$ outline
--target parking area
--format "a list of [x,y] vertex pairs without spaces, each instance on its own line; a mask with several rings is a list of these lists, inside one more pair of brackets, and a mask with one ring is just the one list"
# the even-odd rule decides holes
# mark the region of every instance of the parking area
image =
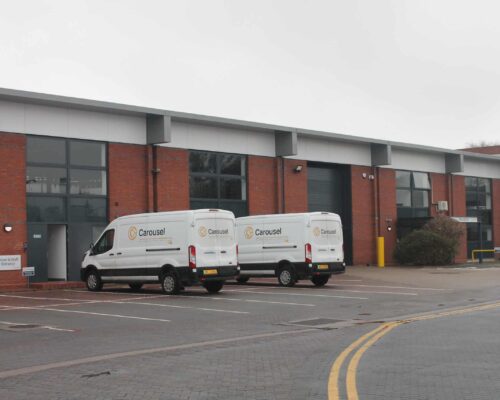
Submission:
[[[333,277],[325,287],[317,288],[305,280],[291,288],[279,287],[274,279],[255,279],[244,285],[231,282],[217,295],[208,294],[202,287],[188,288],[179,296],[167,296],[161,293],[159,285],[148,285],[136,293],[124,286],[105,286],[102,292],[90,292],[80,289],[0,293],[0,399],[57,398],[231,399],[236,396],[251,399],[327,398],[329,377],[332,364],[341,351],[357,338],[384,322],[417,314],[485,304],[500,300],[499,285],[500,269],[417,269],[352,267],[343,275]],[[364,374],[363,379],[368,382],[374,377]]]

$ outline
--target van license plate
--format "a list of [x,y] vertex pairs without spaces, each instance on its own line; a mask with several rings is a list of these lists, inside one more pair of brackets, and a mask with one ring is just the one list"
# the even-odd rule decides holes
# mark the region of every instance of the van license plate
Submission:
[[203,274],[206,275],[217,275],[217,269],[205,269],[204,271],[203,269]]
[[328,270],[329,268],[328,264],[319,264],[317,268],[319,270]]

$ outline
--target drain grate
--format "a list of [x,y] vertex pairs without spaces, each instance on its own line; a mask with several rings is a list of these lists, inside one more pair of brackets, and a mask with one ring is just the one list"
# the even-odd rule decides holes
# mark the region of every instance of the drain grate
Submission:
[[333,319],[325,318],[316,318],[312,319],[296,321],[291,321],[290,324],[302,325],[309,326],[316,326],[334,324],[334,323],[343,322],[344,320]]

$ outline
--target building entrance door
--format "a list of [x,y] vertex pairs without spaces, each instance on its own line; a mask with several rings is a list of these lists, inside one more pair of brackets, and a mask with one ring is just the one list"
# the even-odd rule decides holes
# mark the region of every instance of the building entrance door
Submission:
[[47,251],[48,273],[48,280],[67,280],[67,229],[66,225],[58,224],[56,225],[47,225]]
[[28,247],[27,252],[28,266],[32,266],[35,267],[35,276],[29,279],[33,282],[44,282],[48,280],[48,271],[47,248],[47,224],[28,224]]

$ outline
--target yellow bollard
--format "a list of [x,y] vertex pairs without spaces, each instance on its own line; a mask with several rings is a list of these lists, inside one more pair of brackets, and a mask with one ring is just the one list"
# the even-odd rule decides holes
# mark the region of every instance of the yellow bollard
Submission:
[[378,267],[385,267],[385,254],[384,237],[377,237],[377,261]]

